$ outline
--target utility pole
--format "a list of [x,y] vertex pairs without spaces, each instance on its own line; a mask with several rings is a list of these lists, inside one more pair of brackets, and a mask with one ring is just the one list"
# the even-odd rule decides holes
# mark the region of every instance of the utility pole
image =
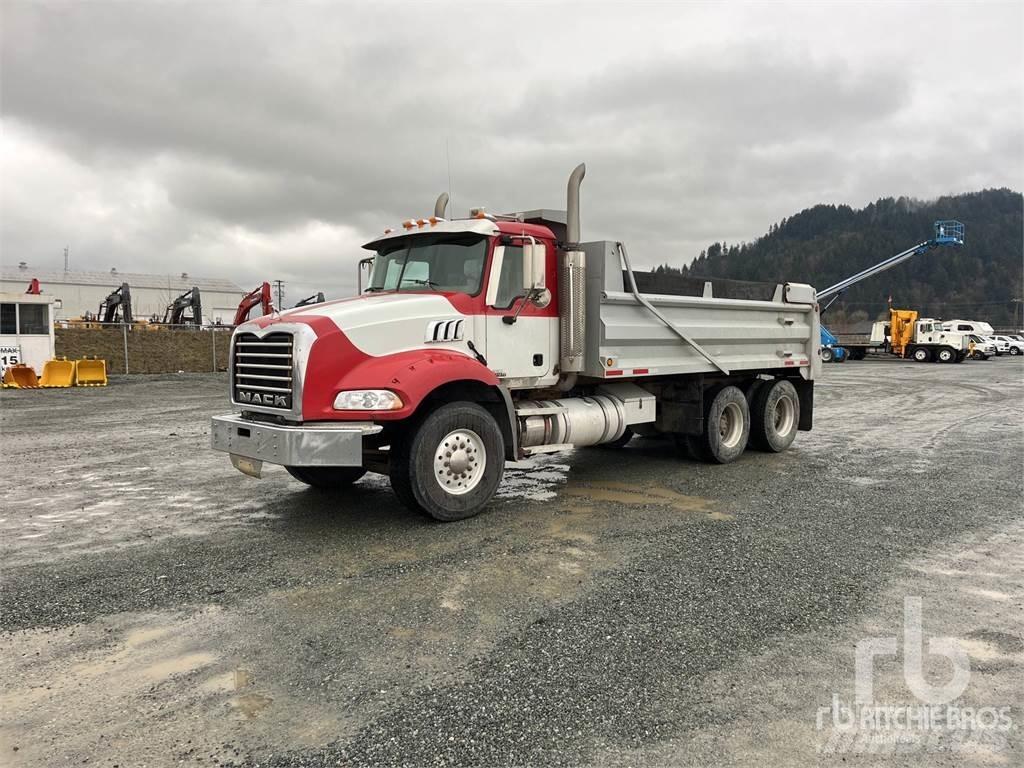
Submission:
[[276,306],[279,312],[284,309],[283,302],[283,288],[284,282],[278,278],[274,283],[277,295],[277,302]]
[[64,249],[64,271],[66,274],[69,270],[69,248],[67,245]]

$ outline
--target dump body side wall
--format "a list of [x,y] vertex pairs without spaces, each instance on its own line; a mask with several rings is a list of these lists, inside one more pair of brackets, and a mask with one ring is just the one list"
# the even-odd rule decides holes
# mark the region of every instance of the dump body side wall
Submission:
[[[676,327],[696,342],[729,372],[799,369],[803,377],[812,380],[820,369],[820,334],[817,310],[813,304],[785,302],[782,290],[776,290],[772,301],[714,298],[712,285],[710,296],[643,295]],[[619,256],[614,242],[584,243],[587,260],[586,357],[584,374],[606,379],[611,371],[622,371],[612,376],[630,376],[712,373],[719,370],[638,302],[623,283]]]

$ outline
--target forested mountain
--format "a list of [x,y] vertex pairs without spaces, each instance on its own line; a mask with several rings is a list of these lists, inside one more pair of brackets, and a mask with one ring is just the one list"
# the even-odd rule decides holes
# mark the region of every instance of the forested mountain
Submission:
[[966,244],[962,247],[945,246],[911,258],[901,265],[853,286],[827,311],[826,323],[839,327],[874,319],[885,312],[889,295],[895,307],[915,309],[930,317],[984,319],[998,326],[1020,325],[1024,290],[1024,199],[1021,194],[1007,189],[993,189],[925,202],[906,198],[885,198],[858,210],[845,205],[817,205],[771,226],[768,233],[751,243],[733,245],[714,243],[687,268],[659,267],[657,271],[687,275],[765,281],[799,281],[823,288],[932,237],[934,221],[953,218],[966,224]]

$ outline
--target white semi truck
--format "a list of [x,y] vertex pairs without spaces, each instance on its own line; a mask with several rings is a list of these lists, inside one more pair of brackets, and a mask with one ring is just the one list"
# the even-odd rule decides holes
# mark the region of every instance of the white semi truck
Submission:
[[974,356],[973,333],[949,330],[941,320],[919,317],[917,311],[889,308],[890,320],[874,322],[870,336],[849,334],[835,337],[853,360],[863,359],[870,352],[881,352],[921,362],[958,363],[970,356]]
[[258,478],[264,463],[281,464],[298,481],[321,488],[345,488],[369,471],[387,474],[400,501],[440,520],[462,519],[480,512],[496,492],[506,461],[585,446],[624,444],[634,434],[671,436],[698,459],[720,463],[735,461],[749,445],[774,453],[788,448],[798,431],[812,428],[813,380],[820,371],[818,315],[815,290],[807,284],[745,285],[682,280],[673,288],[642,294],[637,283],[652,284],[652,275],[633,272],[625,246],[615,241],[582,241],[578,192],[586,169],[580,164],[569,178],[567,211],[533,210],[498,216],[476,208],[467,219],[445,220],[447,194],[439,197],[432,217],[408,220],[364,246],[375,254],[367,288],[359,296],[272,314],[241,325],[234,332],[230,355],[230,401],[241,412],[212,418],[212,448],[229,453],[236,468]]

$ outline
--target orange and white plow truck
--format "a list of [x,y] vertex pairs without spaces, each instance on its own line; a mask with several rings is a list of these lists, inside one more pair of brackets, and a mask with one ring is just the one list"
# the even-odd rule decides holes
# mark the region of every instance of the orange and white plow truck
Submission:
[[408,221],[365,244],[375,254],[368,285],[360,296],[270,314],[238,326],[232,338],[229,369],[231,403],[241,412],[212,418],[212,447],[228,453],[236,469],[259,478],[264,463],[283,465],[296,480],[320,488],[344,489],[369,471],[388,475],[397,497],[408,506],[445,522],[478,514],[495,494],[506,464],[535,455],[594,445],[623,446],[633,435],[671,437],[695,458],[718,464],[734,461],[750,446],[774,453],[788,448],[798,431],[812,428],[813,380],[820,373],[819,324],[815,290],[805,283],[758,284],[659,277],[633,270],[624,244],[613,241],[582,241],[578,192],[586,169],[580,164],[568,180],[567,211],[539,209],[494,216],[476,208],[467,219],[444,219],[448,195],[440,195],[432,217]]

